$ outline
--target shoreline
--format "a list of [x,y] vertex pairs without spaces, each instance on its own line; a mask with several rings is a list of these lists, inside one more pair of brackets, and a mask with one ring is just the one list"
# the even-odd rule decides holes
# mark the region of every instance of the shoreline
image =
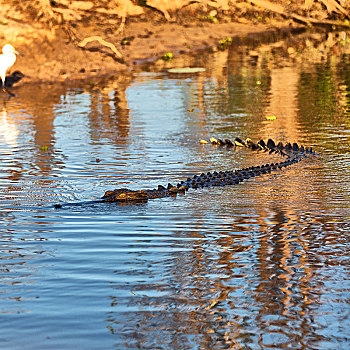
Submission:
[[[265,24],[219,23],[211,23],[198,21],[188,24],[168,23],[157,23],[153,21],[135,21],[127,24],[122,34],[118,33],[108,33],[108,26],[92,27],[79,23],[73,30],[69,31],[59,26],[51,29],[36,28],[32,26],[14,23],[7,24],[5,30],[0,31],[0,44],[11,43],[21,54],[8,74],[10,83],[12,72],[19,71],[25,76],[13,84],[12,89],[24,84],[35,83],[46,83],[80,81],[130,72],[147,63],[162,60],[162,54],[171,53],[174,58],[183,55],[195,55],[203,51],[216,51],[220,40],[231,38],[236,43],[245,43],[250,40],[267,41],[289,35],[297,34],[306,30],[304,26],[281,23],[279,27]],[[96,35],[113,46],[121,56],[117,56],[111,48],[95,40],[87,44],[82,48],[77,45],[82,40]]]

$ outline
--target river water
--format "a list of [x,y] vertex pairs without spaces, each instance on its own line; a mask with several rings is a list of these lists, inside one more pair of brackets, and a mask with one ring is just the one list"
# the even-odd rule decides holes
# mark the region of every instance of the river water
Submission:
[[[72,86],[56,85],[23,86],[15,90],[15,99],[1,95],[0,116],[0,240],[1,291],[0,296],[0,349],[9,349],[322,349],[350,349],[350,285],[349,281],[350,225],[350,62],[349,33],[333,33],[328,35],[312,34],[267,44],[234,45],[227,50],[165,63],[158,62],[142,71]],[[246,150],[202,145],[198,141],[212,136],[231,139],[235,137],[296,142],[315,148],[317,154],[283,170],[251,179],[238,185],[191,190],[174,198],[153,199],[147,203],[122,205],[104,203],[54,208],[53,204],[86,201],[100,198],[106,190],[122,187],[134,189],[155,187],[159,184],[175,183],[192,175],[208,171],[234,169],[276,161],[280,157]],[[184,65],[206,67],[206,72],[190,75],[167,74],[166,68]]]

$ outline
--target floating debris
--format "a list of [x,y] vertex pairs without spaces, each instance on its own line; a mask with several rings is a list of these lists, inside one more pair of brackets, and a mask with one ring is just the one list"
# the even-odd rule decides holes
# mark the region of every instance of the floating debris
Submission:
[[182,68],[174,68],[168,69],[169,74],[170,73],[181,74],[186,74],[202,72],[206,71],[206,69],[202,67],[184,67]]

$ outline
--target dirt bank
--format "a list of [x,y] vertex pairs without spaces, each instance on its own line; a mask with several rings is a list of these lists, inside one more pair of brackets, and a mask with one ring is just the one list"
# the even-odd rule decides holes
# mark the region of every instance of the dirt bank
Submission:
[[186,26],[174,23],[155,24],[151,22],[143,22],[128,24],[122,36],[113,34],[105,35],[105,31],[93,26],[80,26],[77,31],[81,39],[93,36],[99,36],[108,42],[113,44],[122,55],[119,59],[110,48],[96,41],[87,44],[85,48],[81,48],[71,41],[67,32],[59,27],[48,30],[31,28],[27,26],[11,24],[11,28],[7,32],[2,31],[0,41],[4,43],[11,42],[23,56],[19,56],[11,72],[18,70],[26,76],[18,84],[33,82],[63,81],[73,79],[85,79],[89,77],[111,74],[132,69],[137,65],[143,62],[159,58],[165,53],[171,52],[175,56],[208,48],[216,49],[219,41],[227,37],[242,38],[253,35],[275,35],[279,33],[297,31],[297,27],[273,27],[265,25],[256,25],[233,23],[214,24],[208,23],[196,23]]
[[[118,17],[102,16],[46,26],[38,23],[22,20],[7,19],[0,22],[0,45],[11,42],[21,54],[10,73],[20,71],[24,76],[21,80],[16,82],[13,87],[18,86],[26,83],[64,81],[85,79],[103,75],[119,74],[124,71],[133,69],[142,63],[147,61],[161,59],[163,54],[171,53],[174,57],[204,49],[216,50],[221,39],[230,38],[243,40],[248,37],[255,36],[274,36],[298,32],[305,27],[289,20],[271,17],[267,20],[252,18],[237,18],[244,23],[232,22],[232,15],[212,16],[195,15],[189,11],[182,14],[181,19],[174,22],[167,21],[163,15],[148,9],[143,16],[134,17],[127,20],[124,29],[119,30],[121,22]],[[82,47],[81,43],[85,38],[98,37],[99,41],[93,40]]]

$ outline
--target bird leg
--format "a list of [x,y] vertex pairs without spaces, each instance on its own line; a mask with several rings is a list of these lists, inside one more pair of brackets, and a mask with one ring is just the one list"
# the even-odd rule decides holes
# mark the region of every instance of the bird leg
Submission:
[[2,87],[3,92],[7,93],[9,96],[13,97],[17,96],[16,95],[5,88],[5,86]]

